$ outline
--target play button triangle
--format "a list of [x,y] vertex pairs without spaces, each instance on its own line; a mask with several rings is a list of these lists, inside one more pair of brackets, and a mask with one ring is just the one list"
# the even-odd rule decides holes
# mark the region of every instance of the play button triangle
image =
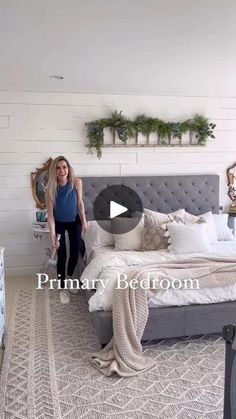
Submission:
[[128,211],[128,208],[121,205],[114,201],[110,201],[110,218],[112,219],[118,216],[119,215],[123,214],[123,213]]

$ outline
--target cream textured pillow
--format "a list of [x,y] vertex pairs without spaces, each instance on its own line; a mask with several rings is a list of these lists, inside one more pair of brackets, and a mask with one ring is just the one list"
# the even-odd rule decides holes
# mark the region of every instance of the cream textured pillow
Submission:
[[144,226],[142,240],[141,250],[147,251],[164,249],[168,247],[168,233],[166,236],[167,226],[168,224],[174,221],[177,222],[184,222],[185,210],[181,209],[170,214],[166,214],[145,209],[144,212]]
[[184,219],[186,213],[185,209],[180,209],[176,211],[167,214],[159,212],[158,212],[144,208],[144,214],[150,217],[154,220],[159,224],[168,223],[169,221],[173,221],[173,220],[175,216],[180,217]]
[[199,223],[199,220],[201,223],[201,217],[202,217],[201,215],[199,216],[194,215],[189,213],[185,211],[184,219],[184,223],[186,224],[190,224]]
[[173,223],[168,225],[168,229],[170,236],[169,240],[170,244],[168,248],[171,252],[176,253],[202,252],[207,252],[211,251],[210,239],[208,236],[206,223],[200,224],[197,223],[193,224],[186,224],[188,225],[180,224]]

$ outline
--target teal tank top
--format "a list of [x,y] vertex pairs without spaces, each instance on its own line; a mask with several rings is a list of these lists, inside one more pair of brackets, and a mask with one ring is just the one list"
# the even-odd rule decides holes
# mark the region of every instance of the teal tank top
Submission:
[[78,203],[77,192],[74,186],[73,188],[69,182],[66,185],[62,186],[58,186],[57,191],[56,202],[55,200],[54,215],[55,221],[60,222],[74,222],[78,211]]

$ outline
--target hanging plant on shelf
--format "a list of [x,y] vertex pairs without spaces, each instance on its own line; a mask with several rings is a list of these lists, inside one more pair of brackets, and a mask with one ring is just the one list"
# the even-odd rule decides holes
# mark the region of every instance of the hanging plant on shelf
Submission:
[[206,142],[208,137],[213,138],[214,140],[215,137],[213,133],[214,128],[215,130],[216,124],[212,123],[209,123],[207,118],[201,115],[198,114],[194,117],[193,122],[193,130],[195,131],[197,140],[199,145],[204,145]]
[[101,150],[103,145],[104,138],[104,134],[103,129],[104,127],[100,120],[95,120],[97,121],[90,122],[86,124],[87,126],[87,137],[89,138],[89,142],[88,147],[91,152],[94,148],[96,151],[98,159],[99,158],[101,158],[102,154]]
[[118,112],[116,110],[113,114],[112,112],[111,118],[106,121],[107,122],[107,126],[111,128],[112,134],[113,144],[115,144],[116,136],[116,132],[118,136],[118,137],[122,143],[126,143],[126,142],[130,137],[132,133],[130,132],[129,125],[129,120],[122,115],[122,111]]
[[144,114],[139,114],[132,123],[134,132],[135,140],[135,144],[138,144],[138,135],[139,133],[146,137],[146,144],[149,144],[149,138],[151,133],[154,132],[155,132],[155,119],[150,117],[148,117]]
[[[182,122],[166,122],[158,118],[149,117],[144,114],[139,114],[133,121],[127,118],[120,112],[116,111],[112,113],[110,118],[105,118],[86,123],[87,127],[87,137],[89,141],[88,147],[91,152],[95,149],[98,158],[101,158],[102,154],[102,147],[104,147],[104,128],[110,128],[112,135],[112,140],[111,144],[106,144],[106,147],[114,147],[118,146],[116,138],[125,146],[182,146],[186,145],[193,146],[201,146],[206,144],[208,137],[215,138],[214,134],[215,124],[209,122],[205,116],[197,114],[191,119],[186,120]],[[151,133],[155,133],[157,136],[157,142],[154,144],[150,144],[149,138]],[[187,133],[189,131],[189,142],[183,145],[182,141],[183,135]],[[138,141],[139,134],[143,135],[146,139],[146,144],[139,144]],[[127,144],[129,139],[134,139],[134,143]],[[175,139],[179,139],[178,144],[171,142]]]

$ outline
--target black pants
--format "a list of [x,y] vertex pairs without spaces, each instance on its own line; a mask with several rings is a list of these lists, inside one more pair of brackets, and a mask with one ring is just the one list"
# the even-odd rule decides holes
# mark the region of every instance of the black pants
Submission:
[[67,274],[68,278],[71,278],[74,272],[75,267],[76,267],[80,250],[81,234],[81,223],[78,214],[74,222],[55,222],[55,226],[56,234],[61,234],[60,241],[60,246],[57,252],[58,259],[57,262],[57,273],[58,277],[61,281],[61,288],[64,288],[64,283],[66,271],[66,266],[67,256],[65,236],[65,231],[68,231],[69,241],[69,257],[67,269]]

